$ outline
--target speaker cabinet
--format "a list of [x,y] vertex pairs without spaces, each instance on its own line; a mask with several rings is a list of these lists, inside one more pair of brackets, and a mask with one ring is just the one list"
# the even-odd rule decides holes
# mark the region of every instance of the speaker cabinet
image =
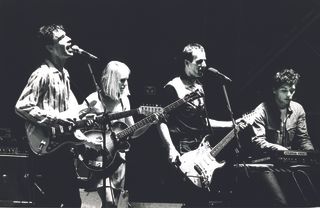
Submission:
[[32,197],[31,191],[31,187],[30,178],[28,171],[28,155],[8,154],[0,154],[0,206],[30,206]]

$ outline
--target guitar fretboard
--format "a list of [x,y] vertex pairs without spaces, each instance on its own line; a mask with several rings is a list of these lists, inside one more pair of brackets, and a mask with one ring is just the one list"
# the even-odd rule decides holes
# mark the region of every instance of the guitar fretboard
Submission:
[[[213,147],[210,153],[213,157],[216,157],[223,148],[234,138],[235,134],[235,130],[234,129],[228,133],[215,147]],[[239,127],[237,125],[236,130],[237,131],[239,131]]]
[[115,120],[117,119],[126,117],[131,116],[139,112],[138,111],[137,109],[131,109],[133,110],[123,111],[125,112],[120,112],[108,114],[104,117],[107,117],[105,118],[111,120]]
[[[230,131],[215,147],[213,147],[210,153],[213,157],[216,157],[219,152],[235,137],[235,131],[238,132],[240,131],[240,127],[237,125],[236,124],[236,128]],[[252,112],[247,114],[243,116],[242,115],[242,119],[247,123],[245,124],[250,124],[250,125],[254,122],[256,113],[257,112],[253,111]]]
[[[153,114],[143,119],[131,126],[116,134],[116,137],[120,139],[124,138],[128,136],[138,129],[155,121],[159,118],[158,117],[156,114]],[[169,112],[187,102],[191,100],[196,98],[195,94],[196,92],[195,93],[191,93],[190,96],[186,96],[185,98],[182,98],[170,104],[163,108],[163,113],[165,114]],[[195,98],[193,98],[194,96]]]
[[[94,120],[95,121],[99,123],[104,123],[108,121],[114,120],[134,115],[134,114],[139,112],[138,111],[137,109],[133,109],[131,110],[107,114],[103,114],[96,117]],[[77,121],[72,125],[67,126],[59,125],[50,130],[55,133],[51,133],[53,134],[62,134],[67,132],[71,132],[77,129],[85,128],[89,119],[85,119]]]
[[131,126],[127,128],[116,134],[116,137],[120,139],[123,138],[124,138],[131,134],[138,129],[142,127],[155,121],[156,121],[157,117],[155,114],[153,114],[143,119]]

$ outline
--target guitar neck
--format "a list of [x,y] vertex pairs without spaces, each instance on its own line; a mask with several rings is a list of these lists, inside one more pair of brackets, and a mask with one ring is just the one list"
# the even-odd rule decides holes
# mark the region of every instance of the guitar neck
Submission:
[[235,137],[235,131],[239,132],[239,127],[237,126],[236,125],[236,129],[232,129],[218,144],[213,147],[210,153],[213,157],[216,157],[225,146]]
[[[138,111],[137,109],[133,109],[131,110],[126,111],[122,112],[119,112],[107,114],[104,114],[96,117],[94,120],[99,123],[103,123],[109,120],[109,121],[134,115],[134,114],[139,112]],[[86,127],[88,119],[86,119],[82,120],[76,121],[75,126],[73,128],[75,129],[82,128]]]
[[116,134],[116,137],[120,139],[124,138],[128,136],[138,129],[143,127],[157,120],[157,116],[154,114],[151,115],[143,119],[131,126],[127,128]]
[[[143,119],[131,126],[116,134],[116,137],[120,139],[128,136],[138,129],[143,127],[157,120],[158,118],[155,113]],[[185,98],[183,98],[174,102],[163,108],[163,113],[165,114],[169,112],[187,102]]]
[[187,102],[185,99],[186,98],[182,98],[170,104],[163,108],[163,112],[166,113],[167,113],[178,107]]
[[[237,124],[234,130],[233,128],[215,147],[214,146],[210,154],[214,157],[235,137],[235,133],[238,132],[239,132],[240,128]],[[243,121],[248,125],[252,125],[252,124],[255,120],[257,112],[255,111],[252,112],[247,114],[246,114],[243,116],[242,117]]]
[[139,112],[138,111],[137,109],[133,109],[131,110],[120,112],[107,114],[106,119],[113,120],[119,119],[122,118],[131,116]]

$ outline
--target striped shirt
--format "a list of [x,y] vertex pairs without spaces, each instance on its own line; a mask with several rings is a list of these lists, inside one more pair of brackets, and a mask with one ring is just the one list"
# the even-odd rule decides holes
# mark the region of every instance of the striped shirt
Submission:
[[77,115],[75,110],[78,103],[70,87],[69,74],[67,70],[63,68],[62,72],[55,68],[53,64],[49,60],[45,60],[45,62],[37,69],[32,73],[30,77],[26,86],[22,92],[16,104],[15,109],[17,114],[28,121],[32,123],[39,123],[50,126],[50,125],[57,120],[54,118],[59,118],[59,113],[64,112],[68,110],[70,115]]

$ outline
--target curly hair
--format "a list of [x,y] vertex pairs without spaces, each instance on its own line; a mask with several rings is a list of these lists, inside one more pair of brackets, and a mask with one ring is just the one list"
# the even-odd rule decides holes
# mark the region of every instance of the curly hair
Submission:
[[54,34],[53,32],[57,30],[61,30],[65,31],[64,27],[63,25],[51,24],[49,25],[45,25],[40,27],[38,31],[37,37],[38,37],[39,43],[42,47],[43,46],[55,43],[54,42]]
[[292,69],[285,69],[281,71],[276,73],[273,78],[273,83],[272,85],[273,89],[277,89],[283,85],[285,84],[290,85],[297,85],[299,81],[300,77],[300,75]]

